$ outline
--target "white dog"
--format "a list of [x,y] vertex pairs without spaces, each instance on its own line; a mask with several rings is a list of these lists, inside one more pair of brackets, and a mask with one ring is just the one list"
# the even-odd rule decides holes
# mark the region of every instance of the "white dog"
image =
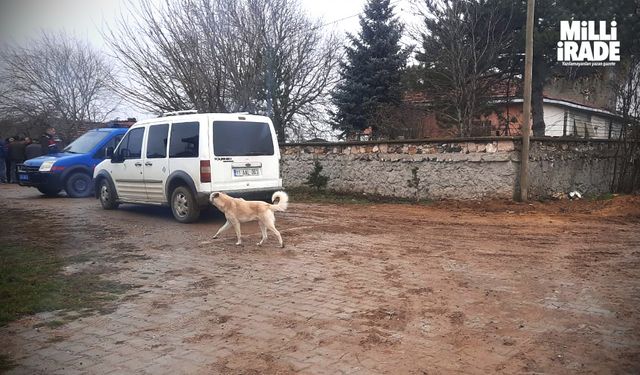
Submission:
[[257,245],[262,245],[267,238],[267,229],[272,231],[278,239],[280,247],[284,247],[283,241],[281,235],[275,227],[275,218],[274,211],[286,211],[288,204],[288,195],[282,191],[278,191],[273,194],[272,199],[273,204],[260,201],[246,201],[241,198],[234,198],[222,192],[215,192],[210,194],[210,202],[224,214],[227,220],[225,224],[217,231],[213,238],[216,238],[231,226],[233,226],[236,233],[237,239],[236,245],[242,245],[240,223],[258,220],[262,236],[261,240]]

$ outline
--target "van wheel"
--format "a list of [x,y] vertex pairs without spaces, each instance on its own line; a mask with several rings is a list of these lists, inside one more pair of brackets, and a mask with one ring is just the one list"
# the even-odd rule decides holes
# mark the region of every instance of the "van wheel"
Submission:
[[200,215],[200,208],[195,198],[189,189],[184,186],[180,186],[173,190],[171,197],[171,206],[173,214],[176,220],[182,223],[190,223],[196,221]]
[[37,188],[40,192],[46,196],[51,196],[49,197],[57,196],[61,190],[62,189],[58,189],[46,187],[37,187]]
[[107,179],[103,178],[100,182],[98,187],[99,191],[99,198],[101,204],[104,209],[110,210],[118,208],[119,204],[116,199],[116,195],[114,190],[111,185]]
[[67,195],[73,198],[82,198],[87,197],[91,195],[92,182],[90,176],[84,173],[79,172],[73,174],[67,178],[65,185],[65,190],[67,193]]

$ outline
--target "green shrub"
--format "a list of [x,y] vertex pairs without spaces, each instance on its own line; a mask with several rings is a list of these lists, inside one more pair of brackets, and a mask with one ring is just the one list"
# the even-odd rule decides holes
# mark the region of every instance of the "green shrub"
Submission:
[[321,174],[323,168],[319,161],[315,159],[314,164],[314,170],[310,174],[305,184],[316,189],[316,191],[320,191],[322,189],[326,188],[327,184],[329,178]]

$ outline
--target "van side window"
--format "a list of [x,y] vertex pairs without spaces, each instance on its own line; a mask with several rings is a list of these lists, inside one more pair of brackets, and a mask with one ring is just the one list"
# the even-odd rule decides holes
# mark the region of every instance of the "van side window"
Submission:
[[142,142],[144,134],[144,128],[140,128],[132,129],[126,134],[119,146],[118,152],[122,155],[124,159],[140,159],[141,157]]
[[169,153],[169,158],[176,158],[199,157],[199,122],[187,122],[185,123],[176,123],[172,124],[171,131]]
[[168,132],[169,128],[169,124],[162,124],[160,125],[154,125],[149,127],[149,132],[146,153],[146,158],[165,158],[167,154]]

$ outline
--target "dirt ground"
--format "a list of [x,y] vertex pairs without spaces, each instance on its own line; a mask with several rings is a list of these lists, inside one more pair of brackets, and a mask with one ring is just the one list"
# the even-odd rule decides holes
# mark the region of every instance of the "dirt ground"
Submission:
[[106,312],[82,317],[58,327],[36,327],[44,321],[55,319],[59,312],[31,315],[0,329],[0,352],[19,365],[9,373],[72,373],[319,374],[378,374],[521,373],[585,374],[640,373],[640,196],[624,196],[605,201],[565,201],[524,204],[509,202],[436,203],[426,206],[383,204],[310,204],[293,201],[286,213],[275,215],[287,248],[279,249],[273,235],[262,248],[255,245],[260,235],[256,224],[243,225],[244,247],[237,247],[231,230],[217,240],[211,238],[224,219],[211,213],[198,223],[186,225],[175,222],[167,208],[124,206],[114,211],[103,211],[96,199],[43,198],[33,189],[2,185],[0,191],[2,238],[22,237],[35,243],[53,242],[69,254],[88,254],[86,261],[70,265],[64,271],[100,269],[101,276],[134,286]]

